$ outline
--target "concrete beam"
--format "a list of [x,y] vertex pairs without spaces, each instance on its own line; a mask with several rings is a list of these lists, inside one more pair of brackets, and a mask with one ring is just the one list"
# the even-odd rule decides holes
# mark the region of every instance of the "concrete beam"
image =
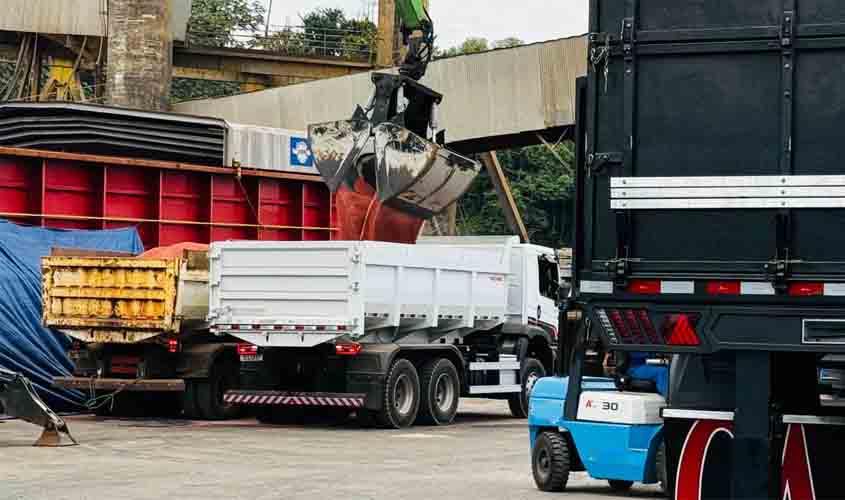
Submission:
[[245,83],[261,83],[270,86],[283,86],[320,79],[345,76],[369,70],[373,67],[367,62],[284,56],[270,52],[227,49],[213,49],[176,47],[174,51],[174,77],[224,81],[235,81]]
[[[575,118],[575,79],[587,72],[587,42],[584,36],[439,60],[431,64],[423,83],[445,95],[439,118],[440,125],[447,130],[447,141],[458,144],[462,152],[480,152],[539,143],[538,133],[544,133],[546,139],[553,142],[570,130]],[[310,124],[349,118],[356,105],[367,103],[373,91],[370,73],[362,73],[339,78],[329,79],[225,98],[197,100],[176,105],[173,110],[189,114],[212,116],[235,122],[303,131]]]

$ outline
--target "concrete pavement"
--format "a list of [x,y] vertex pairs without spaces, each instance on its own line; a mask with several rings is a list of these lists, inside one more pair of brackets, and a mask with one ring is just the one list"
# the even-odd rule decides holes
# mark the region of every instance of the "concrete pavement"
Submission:
[[266,426],[252,420],[218,423],[158,420],[102,419],[89,416],[71,417],[68,424],[81,446],[55,449],[30,447],[40,429],[19,421],[0,422],[0,499],[198,499],[221,498],[279,499],[391,499],[424,500],[471,499],[498,500],[547,499],[598,500],[609,498],[660,498],[655,487],[636,486],[630,494],[614,495],[603,481],[593,481],[581,473],[572,475],[567,494],[548,494],[537,491],[531,478],[526,421],[510,418],[505,402],[465,399],[455,426],[442,427],[417,427],[403,431],[360,429],[354,421],[332,425]]

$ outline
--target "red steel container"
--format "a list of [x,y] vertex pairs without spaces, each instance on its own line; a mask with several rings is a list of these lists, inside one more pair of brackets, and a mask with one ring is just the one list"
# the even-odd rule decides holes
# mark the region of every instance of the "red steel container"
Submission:
[[184,242],[208,243],[220,240],[332,240],[336,224],[332,196],[318,175],[209,166],[118,157],[89,155],[0,147],[0,217],[24,224],[55,228],[102,229],[136,226],[147,249]]

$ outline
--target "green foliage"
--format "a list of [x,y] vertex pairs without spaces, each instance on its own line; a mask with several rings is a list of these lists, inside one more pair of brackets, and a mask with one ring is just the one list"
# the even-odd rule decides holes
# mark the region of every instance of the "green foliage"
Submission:
[[[498,152],[498,158],[509,181],[512,193],[533,242],[553,247],[565,246],[571,240],[569,215],[573,196],[574,176],[574,143],[567,141],[554,147],[563,164],[551,153],[545,145]],[[461,234],[482,235],[511,234],[498,198],[489,175],[484,170],[459,205],[459,229]]]
[[469,37],[461,45],[447,49],[437,51],[437,58],[447,57],[451,57],[482,52],[490,50],[488,39],[477,37]]
[[345,58],[350,59],[369,59],[373,53],[377,34],[377,26],[368,19],[347,18],[341,9],[318,8],[302,17],[304,31],[285,30],[273,33],[269,36],[259,38],[256,42],[255,48],[284,52],[290,55]]
[[439,58],[478,53],[494,49],[510,48],[525,45],[524,41],[515,37],[510,37],[489,43],[487,39],[478,37],[468,37],[461,45],[445,49],[438,49],[435,56]]
[[245,46],[249,43],[242,37],[237,37],[238,33],[252,33],[265,28],[265,7],[257,0],[193,0],[188,42],[203,45],[238,47]]
[[188,100],[228,96],[240,93],[240,85],[236,82],[216,81],[200,80],[181,78],[174,78],[172,83],[171,92],[171,102],[180,102]]
[[515,37],[509,37],[504,39],[496,41],[492,44],[493,49],[498,49],[511,48],[521,46],[526,44],[525,41]]
[[[532,241],[555,248],[571,244],[571,218],[574,187],[574,143],[567,141],[553,147],[563,163],[544,145],[498,152],[498,157],[508,179],[512,192]],[[469,235],[491,235],[512,234],[489,175],[483,170],[471,189],[459,203],[459,233]],[[438,57],[447,57],[484,51],[491,47],[484,38],[468,38],[462,45],[438,53]],[[525,45],[522,40],[512,37],[493,42],[492,48],[505,48]]]

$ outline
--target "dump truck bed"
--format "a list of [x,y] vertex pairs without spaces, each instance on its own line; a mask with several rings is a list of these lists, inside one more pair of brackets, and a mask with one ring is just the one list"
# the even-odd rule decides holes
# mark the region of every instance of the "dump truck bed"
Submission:
[[418,323],[421,328],[445,328],[448,321],[451,328],[478,328],[482,323],[491,328],[505,321],[510,249],[508,245],[472,248],[369,242],[336,241],[332,242],[225,242],[213,244],[211,252],[210,322],[212,328],[262,346],[312,346],[347,334],[356,338],[378,329],[406,326],[410,322]]
[[187,258],[159,259],[141,259],[130,257],[46,257],[42,260],[44,324],[62,331],[74,338],[87,342],[120,343],[133,343],[151,339],[162,334],[180,334],[184,328],[203,323],[207,314],[208,294],[208,274],[206,253],[192,251]]

